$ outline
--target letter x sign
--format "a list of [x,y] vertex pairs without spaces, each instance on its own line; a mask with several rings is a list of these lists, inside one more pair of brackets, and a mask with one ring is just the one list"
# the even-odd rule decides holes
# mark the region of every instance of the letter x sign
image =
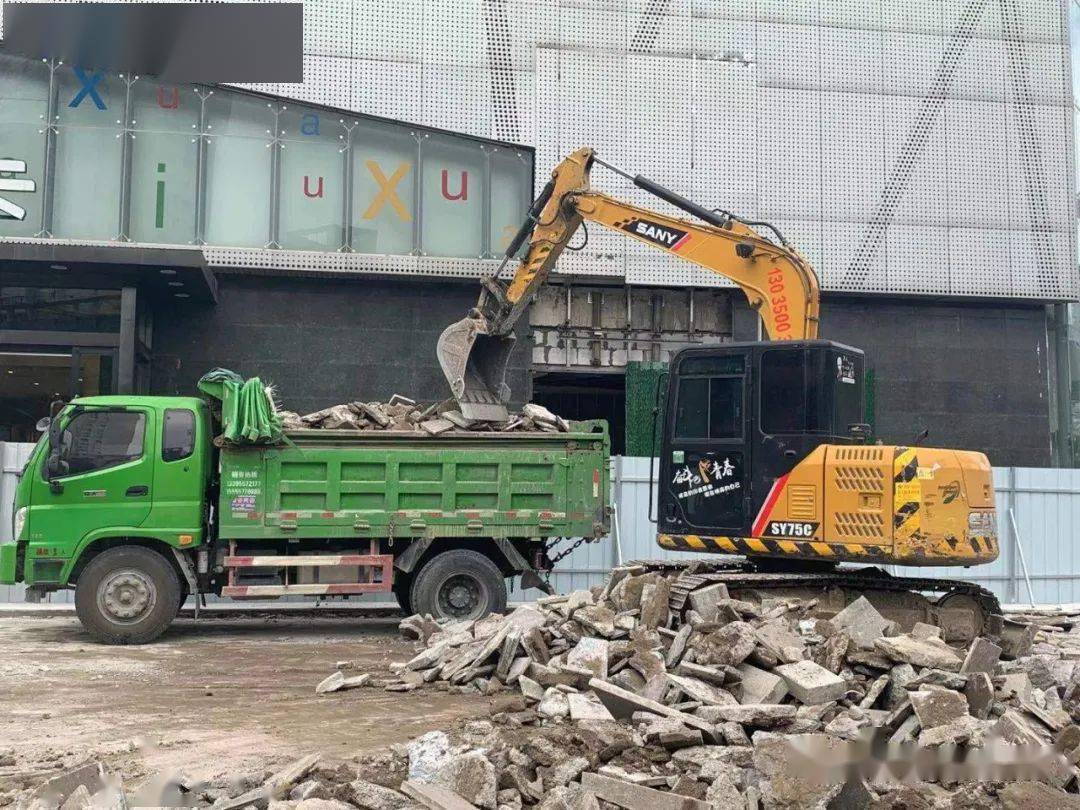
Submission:
[[[36,192],[36,182],[32,180],[4,177],[5,174],[25,174],[27,170],[25,161],[10,159],[0,159],[0,192]],[[26,209],[0,195],[0,219],[9,219],[24,220],[26,213]]]

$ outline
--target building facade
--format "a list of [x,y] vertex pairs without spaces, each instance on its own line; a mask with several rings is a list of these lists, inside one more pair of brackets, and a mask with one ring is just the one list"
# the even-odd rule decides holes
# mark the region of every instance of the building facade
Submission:
[[[512,187],[513,200],[537,190],[560,157],[582,145],[592,145],[608,162],[657,181],[696,201],[776,226],[810,260],[823,281],[823,336],[864,347],[873,376],[873,419],[879,437],[907,442],[926,426],[934,443],[986,449],[996,465],[1046,465],[1060,433],[1053,399],[1059,366],[1052,306],[1077,299],[1074,142],[1067,0],[306,0],[304,83],[248,87],[267,95],[474,136],[494,148],[518,143],[536,148],[531,190]],[[594,227],[583,250],[561,259],[556,282],[532,308],[528,356],[519,349],[517,390],[560,408],[567,415],[612,415],[618,411],[626,362],[663,360],[683,345],[758,337],[756,318],[726,280]],[[446,322],[459,318],[508,225],[493,223],[486,236],[430,250],[413,240],[410,255],[377,262],[334,223],[313,222],[269,234],[265,245],[198,247],[218,279],[218,304],[200,316],[200,328],[226,341],[237,316],[257,321],[297,300],[340,325],[342,342],[315,346],[343,368],[385,321],[385,313],[364,308],[369,296],[429,295],[415,317]],[[186,386],[215,351],[193,356],[182,332],[166,339],[158,326],[150,386]],[[617,175],[595,171],[595,184],[625,200],[666,210]],[[432,364],[403,377],[396,389],[431,379]],[[340,310],[353,296],[357,314],[351,322]],[[236,188],[231,217],[248,192]],[[252,366],[269,362],[261,352],[251,352]]]

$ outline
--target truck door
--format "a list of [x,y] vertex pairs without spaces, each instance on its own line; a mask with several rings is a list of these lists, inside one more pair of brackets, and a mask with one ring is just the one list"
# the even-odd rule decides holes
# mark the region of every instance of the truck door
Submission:
[[674,378],[674,402],[668,418],[666,447],[660,470],[660,530],[676,533],[742,533],[747,529],[750,459],[747,437],[749,433],[747,359],[745,349],[722,354],[688,354],[679,359]]
[[64,552],[55,556],[69,556],[86,535],[99,529],[138,528],[150,512],[154,463],[149,450],[156,444],[153,440],[154,416],[152,410],[137,408],[86,408],[75,412],[62,433],[63,450],[62,459],[68,463],[68,472],[57,478],[58,488],[51,487],[47,479],[47,462],[42,464],[33,484],[31,527],[32,539],[53,543]]

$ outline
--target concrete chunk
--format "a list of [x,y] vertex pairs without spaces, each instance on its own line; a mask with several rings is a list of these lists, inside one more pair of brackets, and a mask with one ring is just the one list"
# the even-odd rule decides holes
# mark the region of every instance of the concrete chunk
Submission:
[[874,649],[891,659],[921,667],[928,667],[955,672],[959,670],[962,662],[953,649],[940,639],[930,638],[920,640],[907,635],[885,638],[877,638],[874,642]]
[[666,717],[675,717],[688,726],[702,730],[710,740],[714,738],[715,728],[713,724],[692,715],[676,710],[657,701],[642,697],[612,684],[593,678],[588,685],[616,719],[630,719],[635,711],[643,711]]
[[968,714],[968,701],[963,694],[953,691],[940,689],[914,691],[910,693],[910,698],[916,714],[923,729],[928,729],[947,724],[959,718]]
[[842,678],[809,659],[776,667],[775,672],[784,679],[792,695],[801,702],[808,705],[814,705],[836,700],[843,696],[847,690],[847,682]]
[[727,586],[723,583],[717,583],[692,591],[689,596],[691,607],[700,614],[707,621],[715,621],[720,601],[730,598]]
[[697,701],[706,705],[730,705],[738,703],[730,693],[723,689],[691,677],[667,674],[668,681],[683,692],[691,700]]
[[583,788],[600,799],[630,810],[709,810],[710,806],[707,802],[677,794],[661,791],[593,773],[587,772],[582,774],[581,783]]
[[592,637],[583,637],[574,648],[567,653],[566,662],[570,667],[587,670],[595,677],[602,679],[608,679],[609,643],[605,640]]
[[404,781],[401,786],[402,792],[407,796],[429,810],[477,810],[476,806],[467,801],[449,789],[437,785],[423,784],[411,781]]
[[711,706],[703,707],[697,710],[697,715],[715,723],[733,722],[759,729],[770,729],[789,724],[796,718],[797,707],[790,705],[766,704],[747,704],[743,705]]
[[576,722],[589,721],[610,721],[614,719],[606,707],[598,701],[591,699],[588,695],[577,693],[572,693],[567,695],[570,719]]
[[787,683],[782,677],[743,662],[737,669],[742,675],[741,693],[739,693],[739,701],[743,704],[771,704],[780,703],[788,693]]
[[860,596],[833,617],[830,621],[834,627],[847,633],[855,644],[862,649],[873,649],[874,641],[884,635],[885,631],[891,628],[893,623],[883,617],[864,596]]
[[975,672],[982,672],[992,676],[1003,651],[1000,647],[984,637],[977,637],[972,643],[959,670],[961,674],[967,674]]

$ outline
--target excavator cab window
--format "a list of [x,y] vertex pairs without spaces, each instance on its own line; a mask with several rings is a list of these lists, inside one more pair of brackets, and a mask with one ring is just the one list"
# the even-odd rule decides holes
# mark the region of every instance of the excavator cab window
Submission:
[[660,453],[659,520],[661,532],[749,536],[753,521],[776,480],[789,472],[819,445],[853,443],[851,426],[861,421],[863,389],[863,353],[829,341],[814,341],[738,344],[683,351],[673,359],[668,384],[669,411]]

